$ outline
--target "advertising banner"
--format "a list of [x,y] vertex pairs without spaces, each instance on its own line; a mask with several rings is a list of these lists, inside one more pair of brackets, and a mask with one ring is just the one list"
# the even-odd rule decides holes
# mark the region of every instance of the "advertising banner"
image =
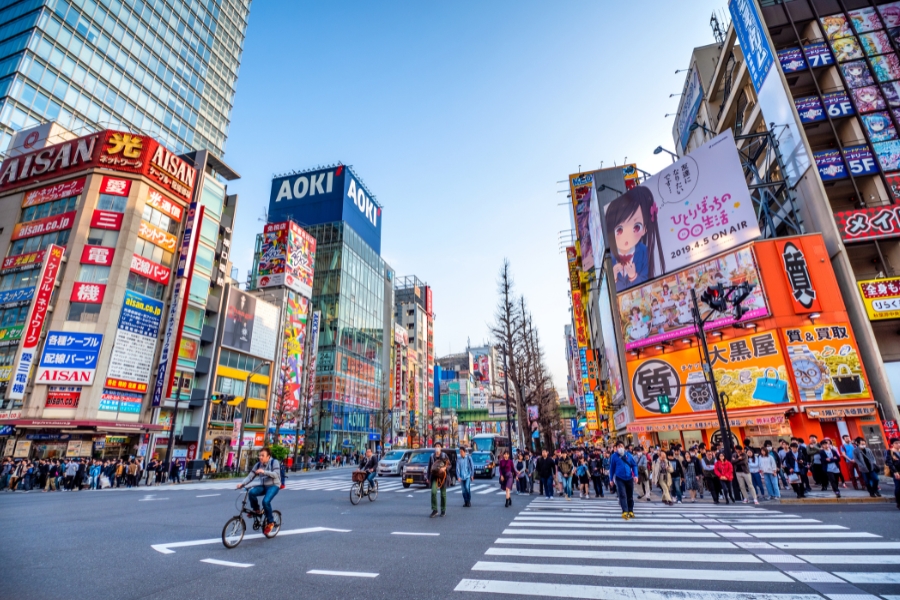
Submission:
[[123,413],[140,414],[143,395],[139,393],[130,392],[113,389],[104,389],[101,395],[100,405],[98,410],[103,411],[110,411]]
[[490,385],[491,381],[491,362],[490,357],[487,353],[481,352],[473,352],[473,375],[476,382],[481,384]]
[[621,366],[619,356],[615,323],[613,317],[608,278],[604,275],[600,286],[598,299],[600,324],[603,343],[603,354],[607,368],[607,385],[612,403],[617,404],[624,400],[624,391]]
[[900,206],[890,205],[884,207],[870,208],[865,208],[835,213],[835,219],[842,238],[846,242],[893,238],[900,236]]
[[829,181],[846,178],[848,175],[839,150],[835,149],[824,150],[813,153],[813,157],[820,176],[823,181]]
[[133,254],[130,266],[131,271],[138,274],[153,280],[163,285],[168,285],[171,273],[169,269],[164,266],[149,260],[137,254]]
[[313,269],[315,250],[315,239],[292,221],[266,224],[263,234],[257,277],[257,288],[275,287],[284,285],[310,299],[312,293]]
[[102,344],[103,334],[98,334],[62,331],[50,331],[47,336],[40,360],[35,383],[53,385],[61,383],[71,383],[87,386],[93,385],[99,354]]
[[294,411],[299,407],[299,400],[302,394],[303,370],[307,337],[307,329],[310,301],[306,297],[289,294],[285,308],[284,351],[282,366],[286,371],[287,378],[291,393],[291,401],[284,409]]
[[826,118],[821,100],[818,96],[808,96],[810,97],[795,98],[794,102],[802,123],[811,123],[825,120]]
[[3,259],[2,266],[0,270],[4,271],[29,269],[41,264],[43,262],[45,251],[40,249],[39,251],[7,257]]
[[786,73],[790,73],[802,71],[808,69],[808,67],[803,53],[799,47],[792,47],[776,51],[782,70]]
[[139,237],[169,252],[174,253],[178,246],[176,237],[161,229],[152,225],[142,219],[138,233]]
[[686,80],[674,126],[682,150],[686,149],[691,134],[690,125],[696,122],[697,116],[704,93],[702,87],[699,76],[698,69],[692,65]]
[[38,205],[62,199],[80,195],[84,188],[86,178],[78,179],[52,185],[27,192],[24,196],[22,208]]
[[[770,314],[762,287],[760,275],[751,246],[746,246],[735,251],[726,253],[716,258],[698,263],[682,271],[658,279],[653,282],[620,294],[618,298],[619,310],[626,350],[631,350],[693,335],[696,331],[693,321],[690,290],[697,290],[698,294],[710,287],[719,284],[726,286],[748,283],[756,286],[742,305],[748,311],[742,317],[740,323],[764,317]],[[731,325],[737,322],[729,312],[718,318],[712,319],[703,327],[707,331]]]
[[176,334],[175,330],[175,326],[178,308],[181,298],[181,291],[183,284],[181,278],[174,283],[163,344],[158,363],[152,403],[153,408],[160,406],[165,385],[165,377],[173,338]]
[[760,231],[731,131],[729,130],[605,206],[606,237],[609,244],[617,293],[636,286],[759,237]]
[[7,290],[0,292],[0,307],[9,304],[18,304],[29,301],[34,297],[35,287],[29,287],[25,288],[20,288],[12,290]]
[[85,245],[81,257],[81,264],[91,264],[105,266],[111,266],[113,257],[115,252],[114,248],[98,246]]
[[228,299],[222,345],[228,348],[270,360],[274,359],[279,312],[276,306],[258,300],[252,296],[232,286]]
[[287,247],[288,251],[285,278],[285,285],[296,292],[300,293],[307,298],[311,298],[314,273],[314,263],[316,247],[316,240],[308,232],[291,222],[288,232],[288,242]]
[[781,329],[783,338],[791,364],[793,380],[799,393],[801,401],[867,399],[872,397],[850,324],[842,323],[833,325],[819,324]]
[[576,340],[579,347],[586,347],[588,335],[587,332],[587,321],[584,311],[580,288],[580,272],[578,265],[577,250],[573,247],[567,247],[566,251],[569,270],[569,275],[574,322],[576,333]]
[[821,311],[821,307],[815,279],[811,274],[809,261],[815,253],[818,246],[814,244],[814,240],[802,236],[794,238],[776,240],[776,247],[781,258],[782,270],[791,293],[791,298],[795,314],[808,314]]
[[123,197],[129,196],[132,180],[126,179],[107,177],[103,177],[100,188],[100,194],[105,194]]
[[72,292],[70,298],[70,302],[75,302],[93,304],[102,304],[105,295],[106,285],[102,284],[79,282],[74,282]]
[[317,358],[318,354],[319,334],[321,326],[321,311],[313,311],[309,334],[309,357],[307,361],[306,374],[306,391],[307,411],[311,409],[314,397],[316,378]]
[[849,116],[855,114],[855,110],[846,92],[841,91],[825,94],[823,94],[822,98],[826,109],[832,118],[839,118]]
[[36,348],[39,340],[64,253],[65,249],[61,246],[51,245],[46,250],[46,259],[41,270],[36,297],[28,313],[27,325],[21,345],[21,353],[13,373],[13,379],[9,388],[6,393],[7,399],[22,400],[35,357]]
[[120,390],[128,390],[142,393],[147,391],[157,346],[164,303],[147,296],[126,290],[113,348],[110,356],[105,387]]
[[45,408],[62,409],[76,409],[79,403],[82,387],[50,386],[45,404]]
[[[718,391],[727,394],[729,410],[746,408],[779,406],[793,402],[794,398],[788,379],[787,360],[776,332],[769,331],[733,339],[708,343],[709,352]],[[672,415],[681,415],[715,410],[711,389],[704,379],[700,349],[695,346],[651,357],[629,361],[627,365],[632,384],[636,419],[661,415],[657,398],[662,394],[668,397]]]
[[591,204],[594,186],[592,173],[581,173],[570,176],[570,190],[577,238],[579,242],[581,251],[581,267],[583,271],[588,272],[594,268],[594,254],[590,223]]
[[155,190],[151,189],[145,202],[148,205],[158,210],[178,222],[182,220],[184,209],[181,205],[167,198]]
[[76,211],[73,211],[47,217],[23,223],[19,223],[14,226],[12,233],[11,240],[15,240],[37,236],[70,229],[74,222]]
[[96,209],[93,211],[90,224],[92,228],[96,228],[110,230],[120,230],[123,219],[123,213],[121,213]]
[[859,281],[858,284],[870,321],[894,319],[900,318],[900,278],[890,278],[888,279],[878,279]]
[[834,59],[827,45],[823,42],[815,42],[807,45],[802,48],[810,66],[814,68],[818,67],[827,66],[834,64]]
[[394,373],[394,394],[392,408],[400,406],[402,401],[404,388],[403,383],[403,375],[402,362],[403,354],[400,348],[398,346],[395,350]]

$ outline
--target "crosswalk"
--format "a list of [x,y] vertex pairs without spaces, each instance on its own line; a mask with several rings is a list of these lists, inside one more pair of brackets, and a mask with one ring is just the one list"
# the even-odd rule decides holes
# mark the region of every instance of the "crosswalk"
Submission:
[[[349,491],[351,484],[351,479],[349,473],[344,475],[312,478],[288,478],[285,484],[285,489],[297,491]],[[233,489],[236,485],[234,481],[224,482],[209,481],[211,482],[193,483],[174,486],[162,486],[158,488],[130,488],[137,490],[154,490],[163,489],[167,492],[171,490],[216,490]],[[379,493],[430,493],[430,489],[417,484],[405,489],[400,478],[386,478],[378,477]],[[504,495],[496,481],[484,480],[485,483],[473,483],[471,489],[473,496],[482,495]],[[449,494],[461,494],[461,485],[457,485],[447,489]]]
[[512,521],[454,590],[458,592],[534,597],[649,600],[900,600],[900,551],[900,542],[888,541],[879,535],[759,506],[694,504],[670,507],[655,503],[638,503],[635,520],[623,521],[618,503],[613,499],[574,503],[539,498],[530,502]]

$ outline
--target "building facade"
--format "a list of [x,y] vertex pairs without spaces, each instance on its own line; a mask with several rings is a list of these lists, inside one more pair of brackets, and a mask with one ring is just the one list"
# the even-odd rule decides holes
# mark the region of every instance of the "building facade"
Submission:
[[155,452],[164,458],[172,434],[177,458],[197,458],[196,441],[207,395],[200,350],[219,309],[216,303],[230,265],[227,252],[236,201],[216,179],[233,173],[208,153],[177,156],[151,138],[117,131],[104,131],[46,147],[39,139],[34,151],[5,159],[0,168],[4,261],[0,282],[3,304],[2,358],[0,423],[19,454],[37,456],[145,455]]
[[53,120],[77,135],[110,128],[149,133],[177,153],[206,148],[218,156],[224,152],[251,0],[220,0],[204,3],[168,3],[162,0],[26,0],[4,4],[0,18],[0,153],[8,151],[15,131]]
[[405,332],[408,340],[406,365],[407,431],[410,447],[427,444],[433,437],[435,425],[434,418],[435,399],[434,380],[433,313],[431,288],[415,276],[395,277],[394,284],[394,311],[395,327]]

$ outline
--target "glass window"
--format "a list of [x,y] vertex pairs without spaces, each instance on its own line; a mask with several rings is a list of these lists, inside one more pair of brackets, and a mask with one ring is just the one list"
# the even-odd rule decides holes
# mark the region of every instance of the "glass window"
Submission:
[[185,316],[185,330],[190,331],[198,335],[200,335],[204,322],[205,312],[201,309],[188,306]]
[[217,220],[221,216],[224,203],[225,191],[223,187],[208,177],[205,181],[201,197],[200,203],[206,207],[206,211],[213,213]]
[[97,322],[101,306],[100,304],[71,302],[69,306],[69,309],[66,320],[69,321],[92,322]]
[[208,219],[204,219],[201,226],[201,239],[207,242],[212,246],[216,246],[219,232],[218,226],[215,221]]
[[191,283],[189,295],[190,300],[200,304],[206,305],[209,292],[210,280],[208,277],[199,276],[198,274],[194,274]]
[[87,244],[90,245],[96,245],[110,247],[115,247],[117,242],[119,231],[94,228],[91,228],[88,233]]
[[208,274],[212,272],[215,259],[215,255],[214,250],[200,243],[197,248],[197,253],[195,259],[196,267]]
[[100,194],[97,205],[97,209],[124,213],[126,208],[128,198],[126,197],[104,194]]
[[77,281],[82,282],[96,283],[103,284],[107,284],[111,267],[98,265],[80,265]]

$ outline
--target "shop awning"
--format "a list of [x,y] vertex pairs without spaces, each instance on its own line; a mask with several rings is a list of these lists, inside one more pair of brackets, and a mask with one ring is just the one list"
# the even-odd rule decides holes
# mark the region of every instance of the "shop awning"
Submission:
[[[700,418],[696,417],[653,419],[640,419],[627,426],[627,431],[633,433],[672,431],[697,430],[718,428],[719,424],[715,415]],[[734,416],[729,413],[729,423],[731,427],[739,427],[780,424],[785,421],[785,409],[781,408],[776,411],[762,411],[747,415]]]
[[82,433],[89,433],[89,430],[127,432],[150,431],[160,431],[165,428],[161,425],[143,423],[82,420],[23,419],[1,421],[3,425],[13,425],[18,428],[25,429],[40,429],[44,428],[73,430],[78,429],[83,429]]
[[244,399],[243,397],[236,397],[226,403],[228,405],[234,406],[238,405],[242,403]]
[[261,409],[265,410],[267,407],[267,400],[255,399],[252,398],[247,400],[247,407],[254,409]]
[[867,416],[872,415],[876,413],[876,408],[874,403],[870,402],[868,403],[858,403],[824,406],[820,407],[805,406],[805,411],[808,417],[818,419],[828,419],[852,417]]

